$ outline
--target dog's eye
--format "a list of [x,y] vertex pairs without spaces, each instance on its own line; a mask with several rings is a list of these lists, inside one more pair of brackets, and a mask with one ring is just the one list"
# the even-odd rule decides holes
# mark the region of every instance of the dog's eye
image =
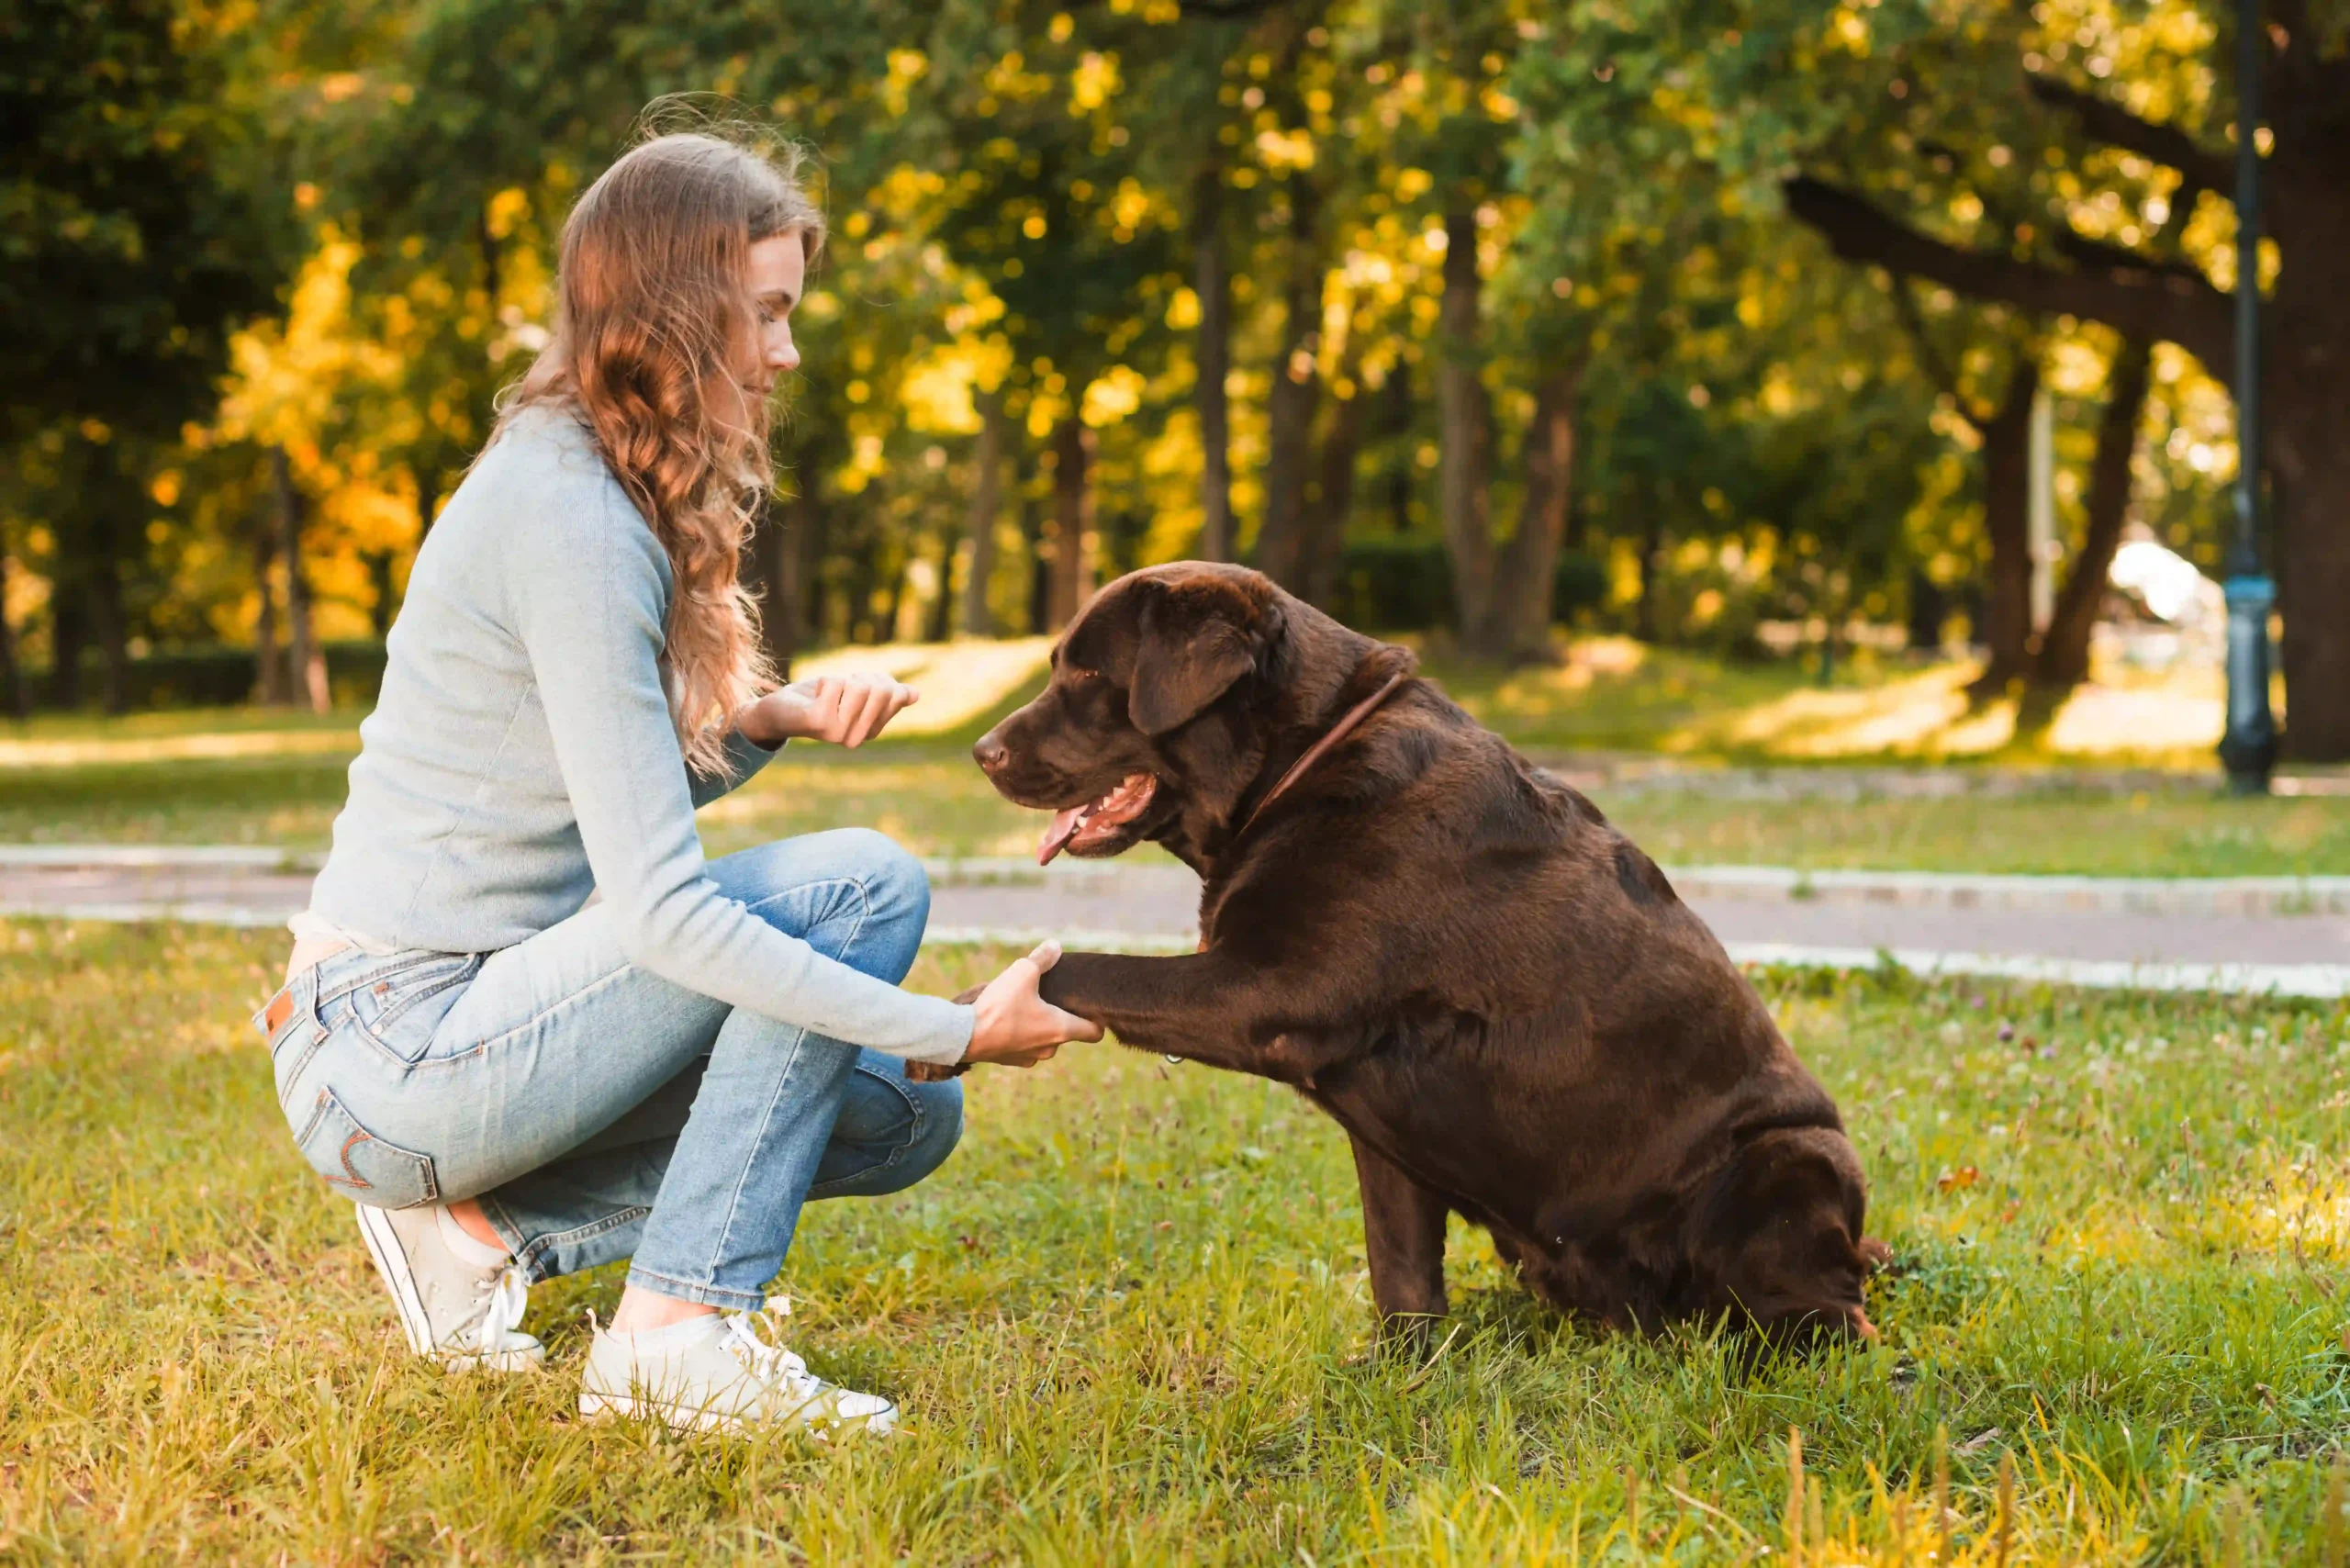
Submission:
[[1102,678],[1100,672],[1095,670],[1065,666],[1061,673],[1072,681],[1082,681],[1096,680]]

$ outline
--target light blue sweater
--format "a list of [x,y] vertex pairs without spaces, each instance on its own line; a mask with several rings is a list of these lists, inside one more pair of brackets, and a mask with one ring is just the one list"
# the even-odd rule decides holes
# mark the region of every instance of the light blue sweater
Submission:
[[630,960],[689,990],[859,1046],[923,1061],[958,1060],[970,1039],[972,1011],[871,978],[775,929],[722,893],[707,875],[693,811],[757,771],[770,754],[737,734],[729,739],[732,778],[690,778],[670,717],[659,663],[673,579],[666,554],[575,417],[543,409],[518,418],[465,477],[420,548],[395,627],[378,706],[362,725],[347,804],[334,823],[332,851],[312,890],[312,915],[393,947],[480,953],[514,945],[573,914],[600,888]]

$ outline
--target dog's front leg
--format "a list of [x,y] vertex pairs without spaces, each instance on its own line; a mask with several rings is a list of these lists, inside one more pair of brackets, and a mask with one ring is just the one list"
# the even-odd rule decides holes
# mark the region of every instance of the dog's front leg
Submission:
[[1216,951],[1169,957],[1147,957],[1081,952],[1066,953],[1043,978],[1039,991],[1045,1001],[1107,1026],[1125,1045],[1225,1069],[1291,1081],[1298,1065],[1288,1061],[1271,1009],[1275,1000],[1255,973]]
[[1380,1316],[1382,1338],[1410,1346],[1424,1344],[1435,1322],[1449,1311],[1444,1271],[1444,1243],[1449,1206],[1444,1199],[1371,1148],[1359,1137],[1350,1137],[1362,1203],[1368,1263],[1374,1303]]

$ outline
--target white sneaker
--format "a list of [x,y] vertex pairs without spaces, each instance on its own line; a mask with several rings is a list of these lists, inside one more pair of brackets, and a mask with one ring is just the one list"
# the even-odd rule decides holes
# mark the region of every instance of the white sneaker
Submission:
[[837,1387],[809,1372],[801,1358],[763,1339],[751,1326],[752,1314],[703,1315],[664,1328],[638,1334],[621,1334],[599,1327],[594,1335],[584,1370],[579,1408],[586,1417],[612,1414],[650,1416],[675,1429],[735,1431],[760,1425],[803,1427],[821,1439],[835,1431],[889,1432],[895,1424],[897,1407],[886,1398]]
[[[529,1371],[543,1363],[545,1349],[535,1337],[518,1331],[527,1303],[528,1283],[510,1258],[487,1263],[461,1256],[442,1230],[442,1210],[436,1206],[390,1210],[356,1204],[362,1237],[392,1296],[411,1349],[451,1370]],[[474,1249],[490,1250],[467,1238]]]

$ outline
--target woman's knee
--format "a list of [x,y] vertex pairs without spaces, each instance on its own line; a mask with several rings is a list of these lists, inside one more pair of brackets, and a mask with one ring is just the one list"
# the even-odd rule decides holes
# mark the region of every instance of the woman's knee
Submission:
[[911,1082],[893,1073],[883,1073],[896,1092],[885,1102],[877,1096],[844,1108],[834,1142],[811,1196],[879,1196],[901,1192],[923,1181],[944,1164],[958,1142],[963,1126],[963,1097],[959,1082]]
[[912,964],[927,924],[932,892],[926,873],[920,860],[898,843],[877,831],[860,828],[841,830],[854,840],[845,847],[866,902],[856,944],[864,950],[844,955],[851,964],[894,983],[902,980]]
[[932,895],[927,874],[920,859],[895,840],[876,830],[862,828],[838,830],[846,842],[847,856],[857,868],[857,878],[866,889],[871,915],[913,924],[918,931],[926,921]]
[[[767,919],[810,939],[851,966],[895,983],[910,969],[927,922],[931,890],[922,861],[884,834],[866,828],[843,828],[789,839],[727,857],[714,868],[722,886]],[[771,895],[811,884],[855,890],[832,900],[821,919],[835,924],[832,938],[844,944],[836,950],[806,922],[808,913]]]
[[907,1152],[907,1161],[915,1168],[913,1182],[927,1176],[944,1163],[958,1143],[963,1127],[964,1107],[963,1090],[960,1081],[951,1080],[934,1082],[908,1082],[905,1087],[920,1109],[919,1133],[913,1146]]

